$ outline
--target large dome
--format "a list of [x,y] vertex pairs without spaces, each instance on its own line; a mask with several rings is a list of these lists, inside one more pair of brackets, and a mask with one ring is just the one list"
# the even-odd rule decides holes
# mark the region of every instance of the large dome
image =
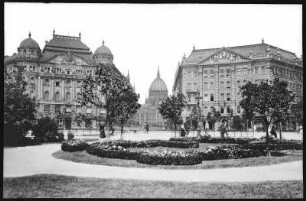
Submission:
[[40,50],[39,44],[36,41],[31,38],[31,33],[29,33],[29,38],[26,39],[21,42],[19,46],[19,49],[33,49],[41,51]]
[[112,55],[112,54],[109,48],[104,45],[104,40],[102,43],[102,46],[98,47],[95,52],[94,54],[96,55],[97,54],[108,54]]
[[152,83],[150,87],[149,92],[168,92],[167,86],[164,81],[160,78],[159,69],[157,75],[157,76],[153,82]]

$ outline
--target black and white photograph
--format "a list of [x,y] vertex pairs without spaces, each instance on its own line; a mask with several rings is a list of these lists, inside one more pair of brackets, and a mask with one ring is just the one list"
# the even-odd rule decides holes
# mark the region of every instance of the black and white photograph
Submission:
[[303,199],[303,180],[303,4],[173,3],[158,3],[14,2],[4,2],[3,46],[4,51],[3,96],[3,198],[70,198],[201,199]]

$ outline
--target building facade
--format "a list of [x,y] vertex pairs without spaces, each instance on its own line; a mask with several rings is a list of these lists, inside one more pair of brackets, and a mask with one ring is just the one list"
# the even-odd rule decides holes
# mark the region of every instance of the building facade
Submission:
[[144,125],[145,122],[148,122],[149,126],[162,127],[164,126],[164,120],[162,116],[160,114],[158,110],[159,105],[164,99],[168,97],[168,90],[166,85],[164,81],[161,79],[159,70],[158,68],[157,76],[151,84],[149,90],[149,94],[148,98],[146,98],[145,102],[146,103],[141,105],[141,107],[137,113],[134,118],[134,122],[136,122],[140,125]]
[[[24,78],[28,83],[28,91],[31,97],[35,97],[38,103],[37,110],[38,117],[49,116],[53,118],[57,117],[61,129],[72,129],[97,128],[97,122],[89,117],[97,116],[105,114],[105,110],[97,108],[94,106],[86,106],[82,107],[76,100],[80,95],[82,80],[89,74],[93,74],[97,64],[113,64],[113,55],[109,48],[105,46],[103,41],[101,46],[97,48],[94,54],[90,51],[89,47],[81,41],[81,33],[76,37],[55,34],[53,30],[53,38],[49,41],[47,41],[42,51],[36,41],[31,36],[29,32],[29,37],[22,41],[17,49],[18,53],[15,53],[11,56],[5,57],[4,64],[8,67],[8,71],[15,71],[18,66],[25,66]],[[78,115],[83,115],[89,116],[86,120],[81,121],[77,121]]]
[[241,101],[240,87],[248,82],[257,83],[261,81],[269,81],[277,77],[288,82],[289,90],[296,92],[298,98],[303,97],[303,64],[302,55],[300,59],[292,52],[267,44],[262,39],[262,43],[257,44],[232,47],[224,47],[208,49],[194,49],[188,57],[184,56],[178,66],[175,76],[173,88],[173,93],[178,92],[182,93],[187,97],[188,105],[187,109],[183,113],[183,118],[186,118],[190,113],[193,106],[197,105],[197,101],[194,97],[200,96],[199,105],[201,109],[201,114],[206,117],[208,113],[214,110],[220,111],[222,116],[229,115],[232,111],[234,115],[242,115],[242,110],[238,103]]

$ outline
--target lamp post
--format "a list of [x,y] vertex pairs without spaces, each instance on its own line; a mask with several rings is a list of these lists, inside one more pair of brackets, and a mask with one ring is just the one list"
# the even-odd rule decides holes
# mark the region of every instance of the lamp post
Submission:
[[196,101],[197,99],[198,112],[198,116],[197,114],[198,118],[198,121],[197,128],[198,126],[197,131],[197,137],[199,138],[201,135],[201,130],[199,124],[200,126],[200,99],[202,99],[202,96],[201,98],[200,93],[198,89],[195,97]]

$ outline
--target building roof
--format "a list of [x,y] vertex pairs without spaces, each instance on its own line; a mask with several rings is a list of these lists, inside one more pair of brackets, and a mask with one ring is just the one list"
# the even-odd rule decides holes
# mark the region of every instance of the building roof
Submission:
[[31,37],[31,32],[29,32],[29,38],[24,39],[20,44],[18,49],[33,49],[41,51],[41,50],[38,43],[33,39]]
[[112,53],[109,48],[104,45],[104,39],[102,42],[102,45],[96,49],[95,54],[94,52],[95,56],[97,54],[107,54],[112,55]]
[[[286,59],[291,60],[295,60],[299,58],[293,53],[289,51],[264,43],[259,43],[261,44],[246,45],[242,46],[226,47],[226,48],[244,56],[250,58],[250,56],[255,57],[263,56],[267,54],[267,49],[269,49],[271,54],[275,54],[279,53],[280,55]],[[218,51],[224,47],[219,47],[221,48],[217,48],[203,49],[193,50],[190,55],[185,61],[185,63],[196,63],[199,61],[205,60],[214,54]]]
[[150,86],[149,93],[152,92],[168,92],[167,85],[165,83],[160,77],[159,69],[158,68],[157,76],[151,84]]

